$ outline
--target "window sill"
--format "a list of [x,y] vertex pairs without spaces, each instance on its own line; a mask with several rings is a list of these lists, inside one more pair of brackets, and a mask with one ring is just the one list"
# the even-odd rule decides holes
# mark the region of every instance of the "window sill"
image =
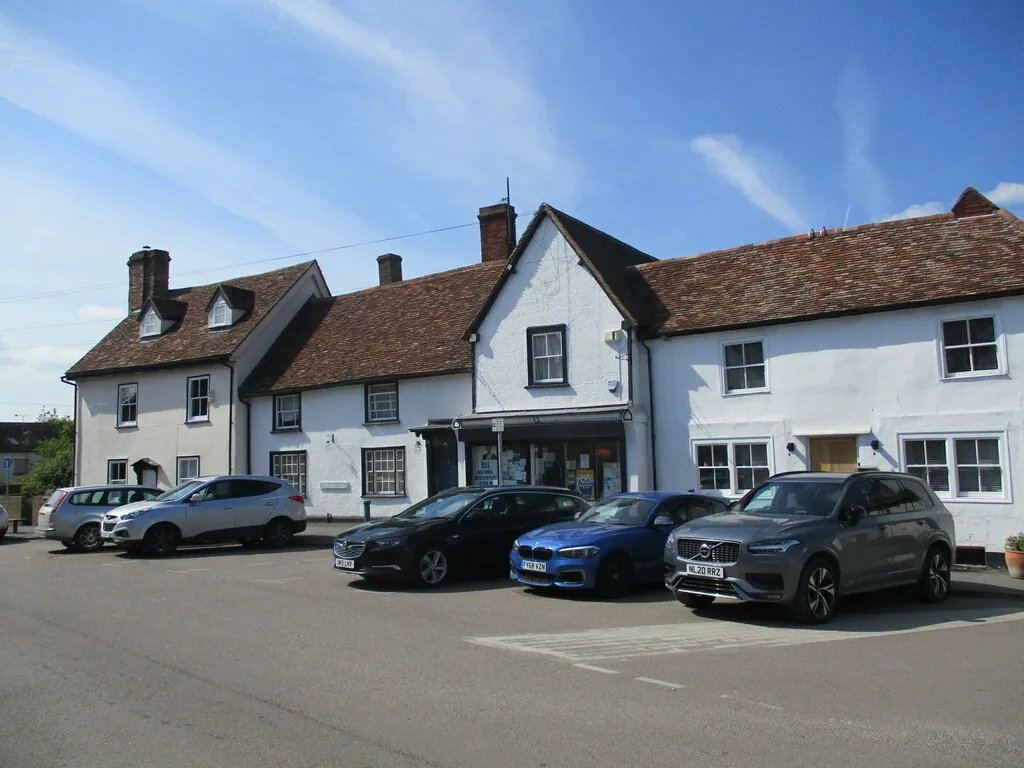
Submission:
[[1014,499],[1003,496],[952,496],[937,494],[938,498],[945,504],[1012,504]]
[[271,433],[275,434],[277,433],[298,432],[302,432],[301,425],[296,427],[282,427],[272,428]]
[[722,393],[722,397],[734,397],[755,394],[770,394],[770,388],[752,388],[748,389],[726,391]]
[[524,389],[542,389],[564,387],[568,387],[570,386],[568,381],[564,381],[560,382],[552,382],[532,383],[525,386]]
[[137,422],[135,423],[129,423],[118,424],[114,427],[119,430],[129,430],[138,428]]
[[407,494],[398,494],[394,495],[386,494],[381,494],[371,495],[365,494],[360,497],[363,499],[407,499],[409,498]]
[[993,370],[991,371],[985,371],[969,372],[950,374],[943,374],[938,381],[942,382],[948,382],[1005,377],[1008,375],[1006,370]]
[[399,419],[388,419],[390,420],[368,421],[364,422],[362,426],[366,427],[382,425],[393,425],[401,423]]
[[199,424],[206,424],[210,423],[210,419],[207,417],[203,417],[201,418],[187,419],[185,423],[186,425]]

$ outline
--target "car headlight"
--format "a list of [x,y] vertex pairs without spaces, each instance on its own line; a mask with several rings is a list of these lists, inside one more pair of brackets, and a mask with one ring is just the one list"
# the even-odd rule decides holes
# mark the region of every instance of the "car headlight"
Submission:
[[580,547],[572,547],[559,549],[557,552],[558,556],[568,559],[583,559],[591,557],[597,554],[600,549],[596,546],[582,546]]
[[145,508],[127,512],[120,515],[119,518],[121,521],[132,520],[148,512],[152,508]]
[[374,547],[378,549],[394,547],[402,543],[402,539],[378,539],[373,541]]
[[753,554],[778,554],[787,552],[789,549],[800,544],[799,540],[791,539],[786,540],[770,540],[752,543],[747,546],[748,551]]
[[520,543],[518,539],[513,542],[512,549],[516,550],[520,547]]

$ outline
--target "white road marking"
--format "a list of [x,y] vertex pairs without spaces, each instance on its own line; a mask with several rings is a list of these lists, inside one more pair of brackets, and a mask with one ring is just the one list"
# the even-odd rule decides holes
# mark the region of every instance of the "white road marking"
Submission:
[[284,577],[280,579],[255,579],[256,582],[261,583],[265,583],[282,584],[294,580],[301,580],[305,577]]
[[305,559],[300,562],[306,563],[315,562],[326,562],[331,560],[331,558],[325,557],[321,557],[319,558]]
[[261,561],[263,562],[248,563],[242,564],[242,567],[257,567],[277,564],[273,561]]
[[208,571],[211,569],[207,568],[193,568],[191,569],[185,569],[181,570],[169,569],[166,571],[169,573],[188,574],[197,572]]
[[601,667],[591,665],[582,663],[578,663],[573,665],[579,668],[602,673],[609,674],[618,674],[618,671]]
[[577,632],[463,638],[468,642],[498,649],[553,656],[576,664],[628,659],[646,656],[755,647],[778,647],[820,642],[890,636],[936,630],[962,628],[1024,619],[1024,611],[993,616],[983,611],[960,611],[944,621],[931,613],[914,613],[854,619],[849,620],[850,629],[844,629],[839,621],[823,629],[794,626],[760,626],[722,621],[595,629]]
[[684,687],[683,685],[657,679],[644,677],[635,677],[634,679],[638,681],[657,685],[676,690],[681,689]]
[[126,564],[122,563],[104,563],[100,564],[103,567],[122,567]]

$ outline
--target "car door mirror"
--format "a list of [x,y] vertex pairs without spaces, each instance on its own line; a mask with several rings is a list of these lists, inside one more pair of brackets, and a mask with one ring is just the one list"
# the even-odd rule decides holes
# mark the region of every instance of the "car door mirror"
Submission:
[[672,518],[668,516],[661,515],[657,516],[653,522],[654,527],[659,528],[665,526],[675,526],[676,524]]

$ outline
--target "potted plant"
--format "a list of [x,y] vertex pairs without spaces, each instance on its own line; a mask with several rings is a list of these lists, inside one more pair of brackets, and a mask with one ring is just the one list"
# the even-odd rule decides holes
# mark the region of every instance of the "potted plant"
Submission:
[[1011,577],[1017,579],[1024,579],[1024,531],[1008,536],[1005,542],[1005,558],[1008,570]]

